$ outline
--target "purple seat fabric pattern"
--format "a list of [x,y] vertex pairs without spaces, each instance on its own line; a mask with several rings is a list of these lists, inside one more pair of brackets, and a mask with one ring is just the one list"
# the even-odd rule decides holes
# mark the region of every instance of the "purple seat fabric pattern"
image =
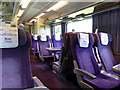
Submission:
[[[98,65],[95,59],[94,55],[92,51],[92,47],[94,42],[94,38],[90,33],[89,36],[89,46],[85,48],[86,47],[80,47],[79,42],[80,44],[79,39],[79,33],[71,35],[70,42],[72,53],[73,59],[77,64],[77,68],[81,69],[96,76],[96,78],[90,79],[86,76],[82,76],[84,77],[81,79],[79,78],[78,82],[80,82],[82,79],[82,82],[84,82],[88,84],[94,88],[104,89],[108,89],[118,87],[120,84],[120,80],[117,80],[104,75],[100,73],[100,70]],[[75,75],[80,76],[80,74],[76,75],[78,74]],[[76,66],[75,67],[76,69]]]
[[34,34],[32,37],[31,35],[32,41],[32,45],[33,51],[35,54],[38,53],[37,42],[39,41],[34,39]]
[[47,37],[47,41],[41,41],[41,36],[38,36],[39,49],[40,50],[39,53],[40,51],[40,56],[44,58],[54,57],[51,52],[47,51],[46,48],[50,48],[50,43],[49,45],[50,41],[49,43],[50,39],[49,36],[45,36]]
[[[23,33],[21,34],[26,35],[27,41],[26,40],[25,44],[19,44],[19,46],[15,48],[6,48],[2,49],[2,88],[29,88],[33,87],[32,73],[31,71],[30,60],[29,51],[31,44],[31,38],[29,33],[24,31],[23,32]],[[19,36],[19,33],[18,34]]]
[[[63,38],[61,34],[60,36],[60,40],[58,42],[55,38],[55,35],[53,35],[52,38],[53,46],[57,48],[57,47],[61,48],[63,45]],[[60,52],[56,52],[56,54],[60,55],[62,53]]]
[[55,62],[53,62],[53,68],[56,72],[61,73],[65,75],[65,74],[70,73],[68,75],[71,73],[73,73],[73,61],[71,56],[70,43],[70,34],[72,33],[65,33],[63,36],[63,45],[61,49],[61,55],[59,61]]
[[56,47],[62,47],[63,45],[63,39],[62,35],[60,35],[61,39],[59,41],[55,40],[55,35],[52,36],[53,46]]
[[106,71],[109,73],[119,76],[119,75],[113,72],[112,69],[113,66],[118,64],[117,60],[115,59],[113,54],[111,50],[111,44],[112,40],[110,34],[106,34],[108,35],[108,44],[106,45],[102,45],[101,41],[100,37],[101,39],[101,36],[99,32],[98,34],[94,34],[94,38],[96,39],[96,45],[98,49],[99,56],[101,60]]

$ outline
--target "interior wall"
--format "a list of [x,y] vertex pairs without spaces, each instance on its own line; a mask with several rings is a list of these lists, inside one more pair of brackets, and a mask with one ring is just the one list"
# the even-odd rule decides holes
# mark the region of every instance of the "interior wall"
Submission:
[[43,31],[44,30],[45,30],[45,34],[49,36],[51,39],[51,36],[50,25],[44,25],[43,22],[44,24],[44,19],[42,18],[40,18],[37,20],[38,21],[33,24],[35,25],[34,28],[35,32],[34,30],[35,34],[41,35]]
[[36,22],[34,22],[34,34],[38,34],[38,23],[39,25],[38,21]]

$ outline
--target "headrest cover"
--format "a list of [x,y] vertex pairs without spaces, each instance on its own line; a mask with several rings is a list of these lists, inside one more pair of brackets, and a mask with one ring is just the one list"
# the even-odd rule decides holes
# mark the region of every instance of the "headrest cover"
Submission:
[[41,41],[47,41],[47,36],[45,35],[41,35],[41,39],[40,37]]
[[80,47],[82,47],[87,48],[89,45],[89,34],[85,33],[78,33],[78,39]]
[[18,46],[18,29],[13,27],[0,27],[0,48],[14,48]]
[[36,40],[37,40],[37,36],[39,35],[33,35],[33,39]]
[[61,35],[55,35],[55,39],[56,41],[60,41],[61,39]]
[[108,45],[109,40],[108,39],[108,34],[106,33],[100,33],[101,44],[104,45]]

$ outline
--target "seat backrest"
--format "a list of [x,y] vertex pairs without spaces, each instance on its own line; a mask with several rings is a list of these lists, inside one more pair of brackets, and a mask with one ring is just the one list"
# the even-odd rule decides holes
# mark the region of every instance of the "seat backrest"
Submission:
[[37,37],[39,35],[35,35],[31,36],[32,38],[32,46],[34,50],[35,54],[36,53],[38,52],[38,48],[37,43],[38,42]]
[[56,47],[62,47],[63,45],[63,38],[61,34],[60,36],[60,40],[56,40],[55,37],[55,35],[53,35],[52,38],[53,46]]
[[97,46],[99,55],[101,60],[103,64],[105,69],[107,70],[105,71],[109,71],[112,70],[112,67],[117,64],[118,64],[118,63],[114,57],[112,52],[111,49],[111,45],[112,39],[110,35],[111,34],[103,33],[97,33],[99,34],[94,34],[94,38],[98,39],[97,40]]
[[50,40],[49,36],[46,36],[46,41],[42,41],[41,38],[41,36],[38,36],[39,49],[41,55],[46,56],[51,55],[51,53],[45,49],[48,48],[50,47]]
[[74,69],[73,65],[73,61],[71,53],[70,42],[70,35],[73,33],[65,33],[63,36],[63,45],[62,49],[61,56],[62,57],[60,62],[62,70],[61,68],[61,72],[63,73],[73,73],[73,69]]
[[[72,52],[73,59],[77,64],[77,68],[79,68],[95,75],[99,74],[100,72],[100,70],[96,61],[93,54],[92,50],[92,46],[94,42],[94,39],[92,35],[88,33],[74,33],[76,34],[72,34],[70,39],[70,43]],[[75,64],[74,66],[76,67]]]
[[67,58],[69,58],[71,53],[70,42],[70,36],[72,33],[70,31],[69,33],[65,33],[63,36],[63,41],[64,53],[66,55],[63,55]]
[[0,49],[2,50],[2,88],[29,88],[33,87],[33,83],[31,70],[30,61],[29,51],[31,44],[31,38],[29,33],[22,30],[18,30],[18,40],[19,42],[17,47],[15,48],[4,48]]

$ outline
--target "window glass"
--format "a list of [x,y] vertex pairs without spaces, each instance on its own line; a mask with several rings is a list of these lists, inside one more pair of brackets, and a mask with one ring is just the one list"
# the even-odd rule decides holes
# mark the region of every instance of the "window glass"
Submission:
[[75,32],[85,32],[92,33],[92,26],[93,22],[92,24],[92,18],[88,18],[90,19],[81,20],[83,21],[72,22],[67,24],[67,32],[72,32],[73,29]]
[[56,25],[55,28],[55,35],[60,35],[61,33],[61,25]]
[[61,30],[61,25],[56,25],[55,28],[54,32],[55,30],[55,38],[56,40],[60,40]]

